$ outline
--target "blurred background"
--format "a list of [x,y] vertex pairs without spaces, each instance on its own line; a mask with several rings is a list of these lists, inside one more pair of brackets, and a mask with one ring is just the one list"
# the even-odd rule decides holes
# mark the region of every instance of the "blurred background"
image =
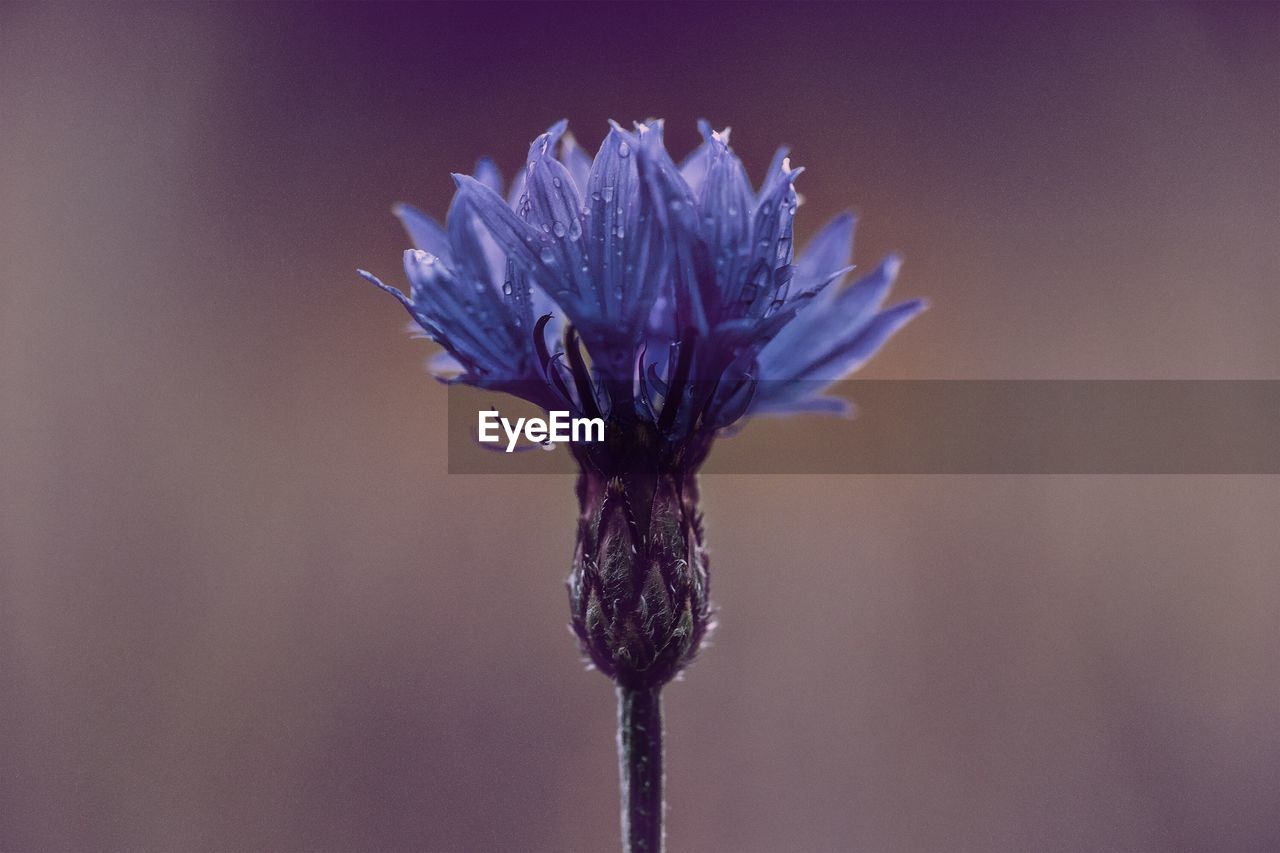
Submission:
[[[457,172],[489,153],[510,176],[533,137],[561,116],[593,148],[612,119],[666,117],[673,150],[692,148],[697,117],[734,128],[733,143],[757,180],[779,142],[804,166],[801,238],[848,205],[861,212],[858,259],[865,267],[893,249],[907,260],[895,295],[933,302],[860,376],[866,378],[1280,378],[1280,5],[1190,5],[1,5],[0,27],[0,849],[7,851],[609,851],[618,844],[612,691],[598,674],[584,671],[568,632],[564,586],[573,540],[572,482],[563,477],[447,476],[443,389],[421,369],[431,345],[407,338],[403,311],[354,275],[358,265],[398,283],[402,237],[389,206],[404,199],[442,216]],[[669,836],[672,851],[1255,851],[1280,849],[1280,481],[1273,477],[719,476],[703,484],[720,630],[686,680],[667,689]]]

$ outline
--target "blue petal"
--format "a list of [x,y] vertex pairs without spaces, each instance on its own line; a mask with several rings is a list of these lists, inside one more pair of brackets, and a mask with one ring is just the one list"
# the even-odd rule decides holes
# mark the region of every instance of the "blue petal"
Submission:
[[798,204],[793,182],[802,170],[785,167],[780,173],[765,185],[761,192],[754,216],[754,251],[757,257],[774,266],[790,263],[792,255],[792,223]]
[[784,167],[778,178],[765,188],[753,213],[752,236],[745,262],[738,266],[739,274],[728,283],[724,299],[733,306],[733,315],[760,319],[788,301],[793,271],[790,265],[791,258],[792,224],[797,202],[793,181],[800,171]]
[[489,157],[483,157],[478,160],[473,174],[477,180],[497,193],[502,193],[502,181],[501,174],[495,163]]
[[413,303],[403,292],[393,286],[387,285],[371,273],[362,269],[357,269],[357,273],[362,277],[380,289],[394,297],[412,314],[413,310]]
[[655,298],[657,289],[664,278],[665,242],[658,220],[643,203],[634,151],[639,142],[636,136],[615,126],[604,140],[593,163],[587,185],[587,246],[588,262],[598,295],[600,318],[629,346],[634,343],[634,335],[644,323]]
[[484,230],[470,198],[461,194],[457,194],[450,208],[446,221],[451,248],[453,252],[452,261],[446,265],[466,280],[481,284],[488,288],[494,287],[496,278],[492,260],[489,256],[489,248],[484,241],[489,236]]
[[762,388],[755,405],[755,410],[805,410],[823,389],[861,367],[894,333],[928,306],[921,300],[912,300],[894,306],[874,316],[867,322],[853,327],[843,338],[830,342],[822,351],[813,353],[807,364],[766,364],[761,360]]
[[661,127],[657,126],[638,138],[638,163],[645,214],[654,217],[661,227],[673,257],[671,294],[676,306],[669,319],[675,328],[690,325],[704,336],[709,329],[711,320],[719,315],[720,296],[716,288],[711,259],[701,239],[698,211],[692,191],[682,178],[662,143]]
[[562,137],[560,153],[560,160],[565,166],[572,178],[580,194],[586,194],[587,182],[592,163],[591,157],[580,147],[572,134],[567,132]]
[[539,263],[534,271],[536,280],[558,301],[565,292],[577,298],[577,302],[589,304],[594,301],[583,240],[582,203],[572,178],[565,166],[552,156],[553,145],[563,130],[563,122],[538,138],[530,148],[526,171],[525,193],[529,204],[527,220],[542,232],[542,246],[539,251]]
[[447,260],[452,256],[446,231],[430,217],[410,204],[401,203],[393,206],[393,212],[400,220],[415,247]]
[[860,367],[898,330],[927,307],[925,301],[917,299],[898,304],[878,314],[856,333],[841,341],[829,352],[816,362],[807,368],[801,378],[808,380],[837,380],[851,373]]
[[466,368],[449,351],[435,353],[427,361],[427,369],[435,377],[441,379],[452,379],[465,372]]
[[721,293],[731,300],[739,293],[751,260],[751,212],[754,205],[753,193],[742,164],[728,147],[722,134],[712,134],[706,161],[706,173],[699,192],[699,209],[704,223],[701,232],[711,254],[717,285]]
[[[713,148],[713,131],[709,122],[704,119],[698,119],[697,124],[698,130],[704,141],[680,164],[680,173],[690,188],[697,192],[705,178],[709,156]],[[720,134],[727,143],[729,127]]]
[[830,287],[812,304],[799,312],[793,321],[783,328],[761,353],[762,370],[771,378],[790,378],[803,372],[805,368],[836,347],[849,333],[862,327],[879,308],[894,282],[902,262],[896,255],[889,255],[874,271],[841,291]]
[[483,347],[483,329],[465,310],[467,295],[454,275],[438,257],[419,250],[405,250],[403,257],[404,272],[410,284],[414,315],[426,318],[452,338],[461,342],[469,342],[472,352]]
[[806,396],[860,368],[889,338],[925,308],[923,300],[911,300],[882,311],[863,323],[852,324],[841,337],[825,339],[820,346],[803,353],[795,353],[795,360],[782,361],[763,357],[768,354],[769,347],[765,347],[760,363],[760,375],[770,383],[763,397],[786,397],[786,383],[796,379],[795,393],[799,396]]
[[532,272],[542,267],[541,248],[548,248],[549,239],[522,218],[494,191],[467,175],[453,174],[458,188],[458,198],[467,200],[485,225],[506,256],[528,271]]
[[[844,212],[832,219],[800,252],[795,263],[794,286],[802,289],[806,289],[835,271],[850,265],[853,253],[853,243],[856,218],[851,212]],[[831,289],[827,292],[833,294],[835,290]]]
[[896,254],[890,254],[873,271],[850,286],[837,292],[832,303],[832,315],[846,319],[850,322],[860,322],[878,309],[883,303],[896,279],[902,263],[901,258]]
[[781,146],[776,151],[766,174],[765,180],[760,187],[762,196],[768,188],[772,186],[785,174],[790,150],[789,146]]

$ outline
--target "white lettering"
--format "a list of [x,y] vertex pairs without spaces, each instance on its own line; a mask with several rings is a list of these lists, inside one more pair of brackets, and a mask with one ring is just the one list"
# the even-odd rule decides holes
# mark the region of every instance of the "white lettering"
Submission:
[[527,442],[539,444],[550,450],[554,444],[600,442],[604,440],[604,420],[600,418],[573,418],[568,411],[556,410],[548,412],[549,419],[537,418],[518,418],[513,421],[500,415],[496,409],[478,412],[478,440],[483,443],[501,443],[500,427],[506,438],[505,452],[514,452],[522,436]]
[[[572,420],[572,441],[579,443],[604,442],[604,420],[600,418],[577,418]],[[585,435],[580,434],[580,429]]]
[[518,418],[513,428],[509,420],[503,417],[501,421],[508,438],[507,453],[513,452],[520,436],[526,420],[525,418]]
[[550,424],[550,432],[549,441],[556,443],[563,443],[570,440],[570,435],[569,431],[570,423],[569,413],[566,411],[558,410],[550,412],[551,419]]
[[497,420],[499,416],[497,410],[490,410],[488,411],[480,411],[478,421],[479,437],[479,441],[485,443],[496,443],[500,440],[497,431],[498,425]]

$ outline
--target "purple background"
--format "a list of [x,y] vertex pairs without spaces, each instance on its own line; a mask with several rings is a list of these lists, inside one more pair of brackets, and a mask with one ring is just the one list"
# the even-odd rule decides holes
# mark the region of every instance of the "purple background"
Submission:
[[[863,214],[858,256],[864,267],[895,248],[907,259],[897,293],[933,303],[861,376],[869,378],[1279,378],[1280,5],[1210,5],[678,6],[0,5],[0,850],[598,851],[617,845],[611,689],[582,668],[564,625],[574,500],[563,478],[446,476],[443,388],[428,379],[396,305],[355,278],[356,265],[398,281],[402,237],[388,207],[403,199],[442,215],[455,171],[490,153],[510,175],[532,137],[561,116],[593,147],[607,120],[665,116],[677,152],[694,145],[696,117],[734,126],[734,145],[757,178],[781,141],[804,166],[801,237],[850,203]],[[1280,572],[1280,480],[1264,477],[830,477],[709,478],[705,501],[721,630],[687,680],[668,690],[670,843],[674,851],[1242,851],[1280,848]]]

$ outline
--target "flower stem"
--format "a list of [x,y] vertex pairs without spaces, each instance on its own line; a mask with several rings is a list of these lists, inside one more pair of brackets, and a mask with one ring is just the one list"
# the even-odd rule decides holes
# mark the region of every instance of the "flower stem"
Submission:
[[661,853],[664,839],[663,824],[664,802],[663,798],[662,723],[660,688],[634,689],[620,686],[617,690],[619,702],[618,737],[623,847],[624,853]]

